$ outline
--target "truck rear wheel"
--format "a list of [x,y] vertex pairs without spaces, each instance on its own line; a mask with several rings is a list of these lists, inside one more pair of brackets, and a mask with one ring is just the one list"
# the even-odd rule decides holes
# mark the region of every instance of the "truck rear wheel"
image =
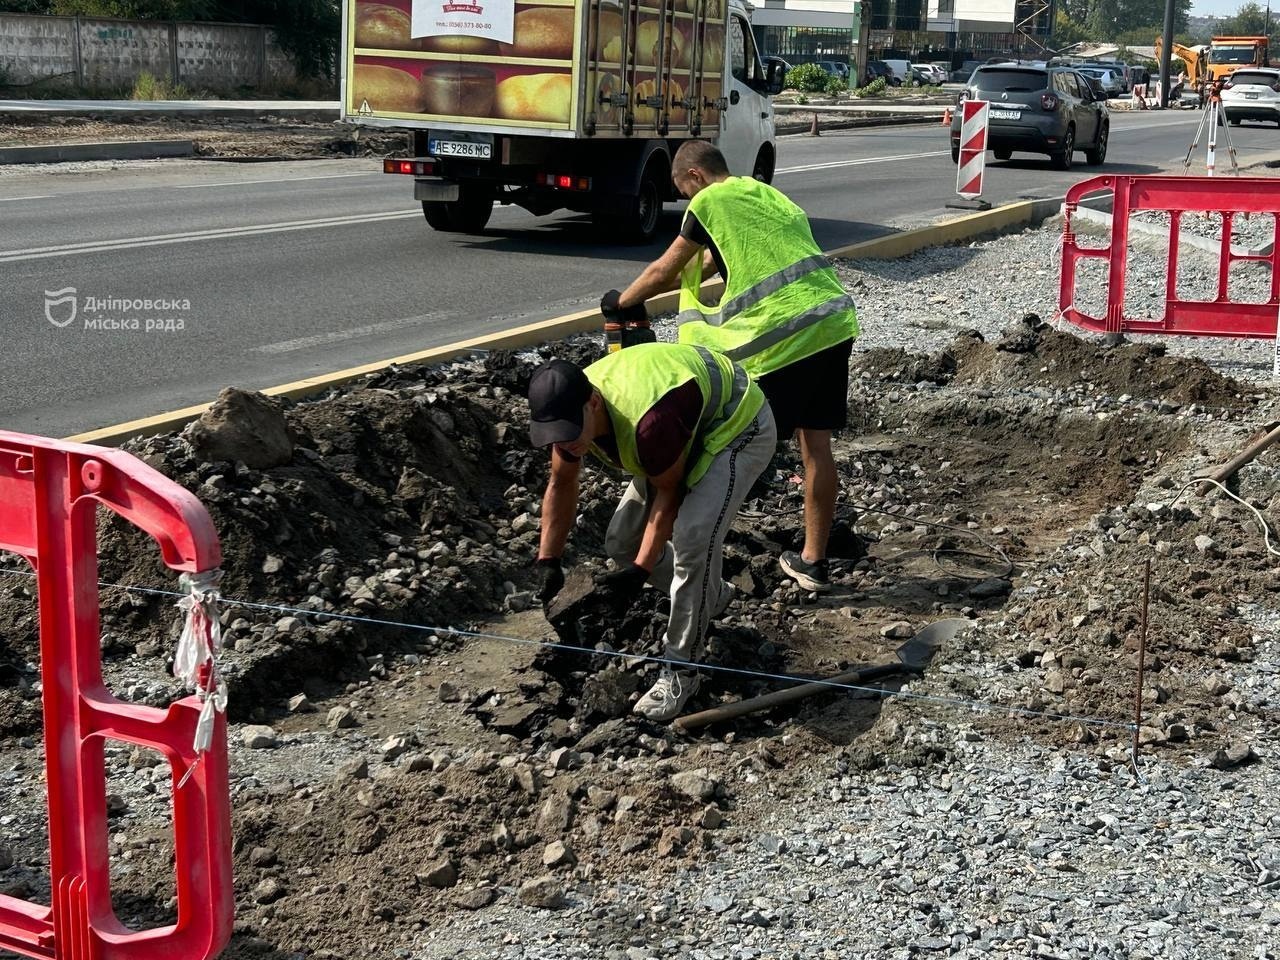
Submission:
[[643,174],[636,194],[626,199],[621,217],[616,216],[616,211],[609,213],[601,211],[594,215],[596,225],[601,231],[610,233],[617,239],[627,242],[640,244],[650,242],[656,235],[662,212],[663,200],[663,187],[658,178],[658,164],[650,163]]
[[437,231],[471,234],[483,232],[491,216],[494,200],[494,191],[490,187],[465,182],[459,185],[459,199],[455,201],[422,201],[425,218],[430,226]]
[[425,218],[429,226],[438,231],[448,232],[453,230],[452,221],[449,212],[449,203],[438,201],[423,201],[422,205]]

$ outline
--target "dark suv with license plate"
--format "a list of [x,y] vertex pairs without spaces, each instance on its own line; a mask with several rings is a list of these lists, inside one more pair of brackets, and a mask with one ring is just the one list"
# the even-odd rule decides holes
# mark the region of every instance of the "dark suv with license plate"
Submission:
[[[1105,161],[1109,134],[1109,115],[1104,100],[1097,99],[1088,80],[1070,68],[1010,64],[981,66],[973,72],[959,100],[986,100],[989,104],[988,149],[992,150],[997,160],[1008,160],[1014,151],[1048,154],[1055,169],[1070,169],[1075,151],[1083,151],[1089,164],[1098,165]],[[959,159],[962,110],[957,110],[953,116],[950,132],[953,161]]]

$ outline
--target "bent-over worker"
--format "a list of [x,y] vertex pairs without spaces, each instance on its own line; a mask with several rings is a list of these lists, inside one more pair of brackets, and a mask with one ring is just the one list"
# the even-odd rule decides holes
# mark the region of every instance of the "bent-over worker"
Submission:
[[676,718],[700,683],[695,665],[710,621],[728,606],[734,589],[721,577],[724,538],[748,490],[769,462],[777,441],[773,417],[761,391],[741,366],[705,348],[666,343],[630,346],[583,368],[563,360],[550,360],[536,371],[530,383],[531,443],[551,447],[551,470],[543,501],[538,565],[542,572],[541,600],[548,603],[564,583],[561,560],[577,511],[582,456],[587,453],[633,477],[613,516],[606,535],[606,551],[617,566],[601,585],[617,598],[633,598],[647,582],[670,594],[670,616],[665,638],[665,663],[655,684],[637,703],[634,711],[658,722]]

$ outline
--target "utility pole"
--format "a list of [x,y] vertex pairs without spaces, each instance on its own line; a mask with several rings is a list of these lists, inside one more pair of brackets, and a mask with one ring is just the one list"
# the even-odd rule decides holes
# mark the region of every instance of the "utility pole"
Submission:
[[1159,65],[1160,103],[1161,108],[1167,108],[1169,104],[1170,62],[1173,41],[1174,11],[1174,0],[1165,0],[1164,17],[1162,35],[1162,44]]

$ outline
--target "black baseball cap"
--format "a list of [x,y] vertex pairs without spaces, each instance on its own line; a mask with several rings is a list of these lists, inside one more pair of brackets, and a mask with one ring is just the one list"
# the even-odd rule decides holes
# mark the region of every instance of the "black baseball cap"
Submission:
[[535,447],[576,440],[582,432],[584,421],[584,408],[593,393],[593,387],[581,368],[570,362],[560,359],[553,359],[545,363],[535,371],[530,381],[528,396],[531,414],[530,440]]

